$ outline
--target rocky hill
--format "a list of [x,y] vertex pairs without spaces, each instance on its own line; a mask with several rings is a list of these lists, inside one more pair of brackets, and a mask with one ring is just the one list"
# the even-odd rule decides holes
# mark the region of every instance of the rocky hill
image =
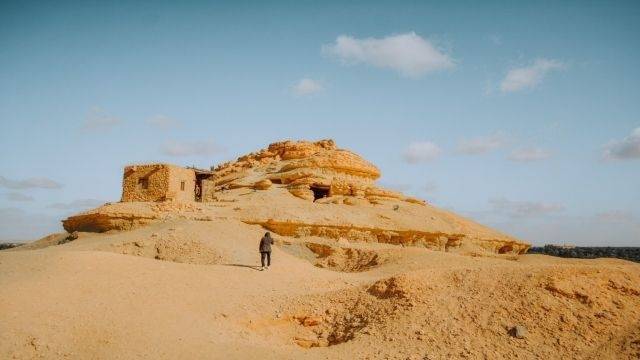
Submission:
[[293,236],[316,236],[338,240],[343,239],[354,242],[373,242],[422,247],[443,251],[474,250],[502,254],[523,254],[529,248],[528,244],[417,199],[379,187],[375,182],[381,175],[378,168],[353,152],[338,148],[331,139],[315,142],[277,142],[260,151],[243,156],[234,161],[217,166],[214,173],[216,192],[214,202],[202,203],[167,202],[159,203],[129,202],[111,203],[67,219],[62,223],[68,232],[79,231],[102,232],[113,230],[127,230],[155,222],[178,218],[199,220],[232,219],[248,224],[257,224],[280,235]]

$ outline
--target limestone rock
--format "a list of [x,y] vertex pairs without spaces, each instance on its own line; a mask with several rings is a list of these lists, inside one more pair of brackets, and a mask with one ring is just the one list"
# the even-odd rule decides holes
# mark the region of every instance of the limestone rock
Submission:
[[509,330],[509,334],[513,337],[520,339],[524,339],[527,335],[527,330],[524,326],[518,325],[516,325]]
[[319,342],[317,339],[307,338],[296,337],[294,340],[295,343],[301,347],[305,348],[309,348],[316,347],[320,346]]
[[271,180],[267,179],[263,179],[259,181],[258,181],[254,184],[253,188],[257,190],[266,190],[270,188],[272,184]]
[[312,201],[326,197],[340,196],[347,196],[366,197],[371,203],[378,203],[387,199],[397,199],[419,204],[425,204],[420,200],[406,197],[401,193],[383,189],[376,186],[375,182],[380,176],[380,171],[377,167],[351,151],[337,148],[333,140],[322,140],[317,142],[299,141],[287,141],[270,144],[266,149],[240,157],[234,162],[229,162],[222,164],[215,169],[216,184],[220,186],[231,183],[236,184],[239,179],[245,178],[254,179],[256,184],[261,183],[266,180],[276,183],[284,184],[291,194],[302,199]]
[[140,226],[148,224],[161,218],[161,214],[151,209],[152,208],[132,205],[137,203],[115,203],[117,204],[104,205],[98,208],[72,216],[62,221],[63,227],[67,232],[72,233],[77,231],[90,232],[105,232],[111,230],[130,230]]
[[316,326],[320,324],[322,322],[322,318],[317,316],[308,316],[310,317],[306,317],[302,322],[303,326],[308,327]]

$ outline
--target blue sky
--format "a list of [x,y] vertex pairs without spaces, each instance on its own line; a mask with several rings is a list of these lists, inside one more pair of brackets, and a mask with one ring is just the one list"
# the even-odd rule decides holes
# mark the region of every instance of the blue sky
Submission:
[[122,168],[127,163],[159,161],[208,167],[284,139],[335,139],[339,146],[354,150],[381,167],[383,184],[410,193],[534,243],[561,243],[640,246],[640,44],[640,5],[636,2],[457,2],[453,4],[421,2],[183,2],[58,2],[47,4],[4,1],[0,5],[0,240],[32,239],[60,229],[59,219],[102,202],[119,200]]

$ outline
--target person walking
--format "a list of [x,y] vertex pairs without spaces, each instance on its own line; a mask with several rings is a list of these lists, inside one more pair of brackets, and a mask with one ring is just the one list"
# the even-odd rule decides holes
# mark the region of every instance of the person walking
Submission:
[[[261,271],[269,268],[271,264],[271,246],[274,242],[273,238],[271,237],[270,232],[266,232],[260,241],[259,247],[259,251],[261,255],[261,264],[262,266]],[[266,267],[265,264],[265,259],[266,261]]]

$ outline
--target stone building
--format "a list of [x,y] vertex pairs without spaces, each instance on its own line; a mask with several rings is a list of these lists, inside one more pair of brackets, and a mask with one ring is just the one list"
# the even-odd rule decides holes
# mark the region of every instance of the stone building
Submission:
[[208,179],[214,174],[209,171],[191,168],[185,168],[168,164],[144,164],[127,166],[124,170],[121,202],[135,202],[184,201],[202,201],[213,197],[213,184]]

